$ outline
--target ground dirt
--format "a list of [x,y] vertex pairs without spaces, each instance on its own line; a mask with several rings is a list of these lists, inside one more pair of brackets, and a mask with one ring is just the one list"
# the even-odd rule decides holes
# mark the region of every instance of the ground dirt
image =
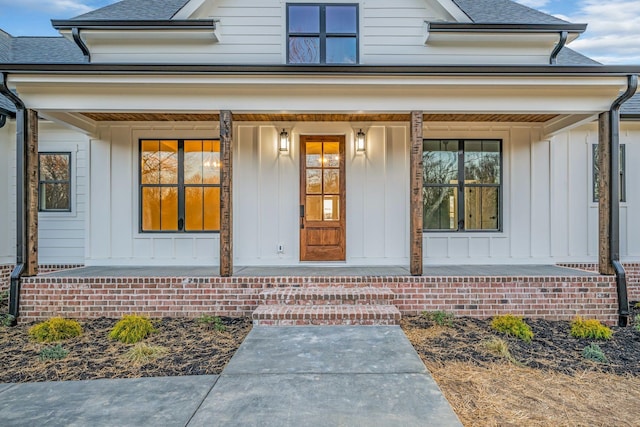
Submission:
[[[535,334],[531,344],[492,331],[490,321],[467,318],[455,318],[452,326],[440,326],[424,316],[404,317],[402,327],[465,426],[640,426],[640,333],[634,327],[614,328],[613,338],[608,341],[596,341],[608,359],[608,363],[597,363],[584,359],[582,350],[593,341],[570,337],[570,322],[525,319]],[[510,356],[490,350],[486,344],[497,338],[501,339],[507,344]]]

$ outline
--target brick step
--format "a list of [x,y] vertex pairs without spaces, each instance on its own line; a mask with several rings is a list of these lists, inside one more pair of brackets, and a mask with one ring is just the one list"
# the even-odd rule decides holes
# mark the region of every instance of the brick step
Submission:
[[290,326],[313,325],[398,325],[401,318],[401,313],[394,305],[386,305],[259,305],[252,315],[254,326]]
[[352,305],[364,305],[393,304],[395,294],[389,288],[359,287],[333,287],[293,287],[270,289],[261,292],[260,296],[262,304],[269,305],[339,305],[343,304]]

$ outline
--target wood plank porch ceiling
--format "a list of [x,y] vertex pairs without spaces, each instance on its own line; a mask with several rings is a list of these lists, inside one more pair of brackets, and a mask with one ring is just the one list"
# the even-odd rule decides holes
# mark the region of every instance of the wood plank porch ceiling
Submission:
[[[410,114],[247,114],[239,113],[234,115],[234,121],[247,122],[410,122]],[[111,121],[116,122],[145,122],[149,121],[164,122],[215,122],[219,121],[219,114],[207,113],[125,113],[81,112],[82,115],[92,120],[99,122]],[[554,114],[424,114],[423,120],[427,122],[497,122],[544,123],[558,116]]]

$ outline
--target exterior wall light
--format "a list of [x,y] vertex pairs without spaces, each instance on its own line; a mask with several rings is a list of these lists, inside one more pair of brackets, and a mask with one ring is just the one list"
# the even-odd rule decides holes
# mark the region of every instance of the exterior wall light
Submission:
[[289,136],[288,132],[284,129],[280,132],[279,143],[279,151],[281,152],[285,152],[289,151]]
[[365,152],[366,148],[366,134],[360,129],[357,133],[355,138],[356,144],[356,151],[359,152]]

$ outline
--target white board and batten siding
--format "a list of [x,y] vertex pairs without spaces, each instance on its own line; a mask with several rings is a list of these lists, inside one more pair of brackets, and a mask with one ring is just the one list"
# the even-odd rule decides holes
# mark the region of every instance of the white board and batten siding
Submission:
[[[83,36],[91,51],[93,63],[180,63],[281,65],[287,62],[286,3],[309,3],[301,0],[218,0],[205,2],[189,15],[188,19],[217,19],[215,34],[196,34],[183,31],[163,32],[121,32],[119,36],[113,32],[101,30],[83,30]],[[427,22],[457,21],[437,0],[400,0],[396,1],[374,0],[347,2],[339,0],[326,0],[323,4],[340,3],[359,4],[359,63],[365,65],[494,64],[548,64],[550,53],[558,39],[557,34],[543,35],[483,35],[461,36],[452,40],[428,39]]]
[[15,187],[12,185],[15,174],[15,123],[8,120],[5,126],[0,129],[0,147],[3,154],[0,158],[0,265],[11,264],[15,262],[15,233],[11,232],[15,229],[15,200]]

